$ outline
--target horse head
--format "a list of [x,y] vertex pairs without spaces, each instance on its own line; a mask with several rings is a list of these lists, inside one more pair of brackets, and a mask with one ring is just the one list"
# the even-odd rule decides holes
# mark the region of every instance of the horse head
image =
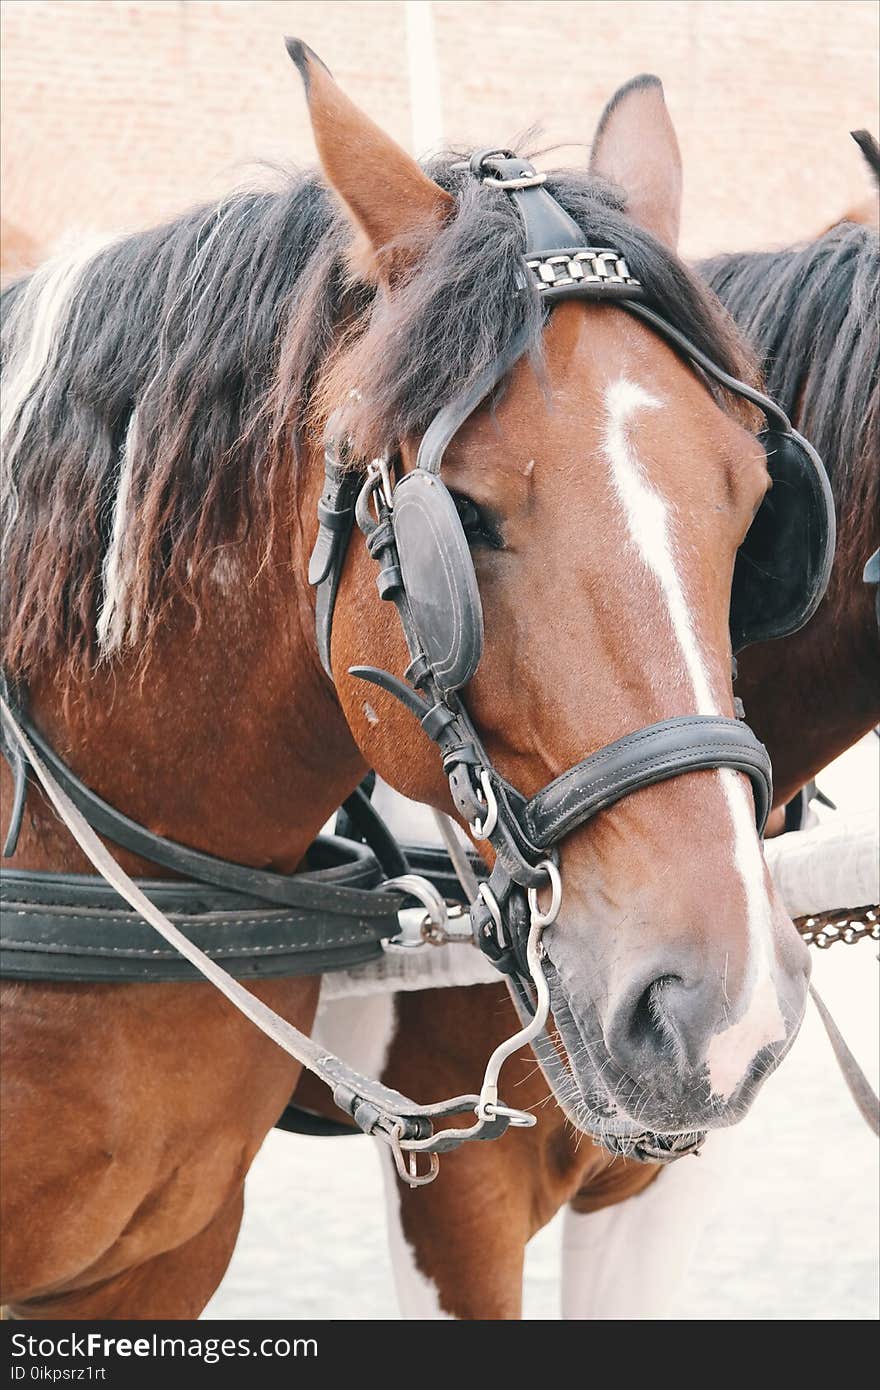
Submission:
[[[624,270],[718,364],[739,378],[751,371],[726,318],[677,257],[682,163],[659,81],[637,78],[611,101],[597,129],[589,170],[577,175],[525,175],[508,151],[485,163],[437,161],[424,170],[346,97],[310,49],[288,45],[303,77],[324,176],[351,221],[351,265],[377,285],[365,331],[341,346],[321,384],[320,398],[349,459],[384,458],[413,498],[410,475],[422,470],[426,490],[442,470],[424,468],[425,451],[443,434],[442,476],[470,553],[457,550],[449,521],[432,509],[427,527],[405,541],[402,515],[393,518],[410,592],[421,560],[438,595],[420,598],[455,646],[452,707],[466,711],[501,785],[530,799],[574,763],[660,721],[734,717],[730,615],[735,562],[771,482],[752,404],[717,389],[647,324],[612,302],[567,301],[547,313],[523,275],[523,222],[511,197],[510,171],[544,187],[586,245],[616,248]],[[554,1013],[587,1127],[624,1137],[645,1129],[668,1135],[731,1123],[741,1115],[798,1030],[808,984],[807,955],[771,883],[762,855],[750,781],[726,764],[643,785],[565,834],[558,846],[561,910],[543,935]],[[366,760],[402,793],[449,811],[450,787],[431,742],[393,696],[412,658],[392,606],[376,599],[375,567],[363,546],[352,543],[341,576],[327,661],[349,726]],[[366,664],[400,675],[384,690],[365,686],[356,670]],[[437,419],[450,398],[470,405],[463,418]],[[477,594],[459,576],[472,563]]]

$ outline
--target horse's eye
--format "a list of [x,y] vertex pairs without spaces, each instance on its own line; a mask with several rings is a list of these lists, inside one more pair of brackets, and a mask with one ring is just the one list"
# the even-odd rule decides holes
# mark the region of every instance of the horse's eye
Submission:
[[497,526],[491,518],[469,498],[459,493],[451,493],[469,545],[474,546],[484,545],[497,550],[503,548],[503,541]]

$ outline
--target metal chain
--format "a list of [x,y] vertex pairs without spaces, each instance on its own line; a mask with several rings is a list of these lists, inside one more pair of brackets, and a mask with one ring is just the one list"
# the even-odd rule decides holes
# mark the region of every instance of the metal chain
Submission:
[[880,906],[855,908],[850,913],[831,912],[795,919],[795,926],[807,946],[813,946],[824,950],[840,942],[851,945],[865,938],[880,942]]

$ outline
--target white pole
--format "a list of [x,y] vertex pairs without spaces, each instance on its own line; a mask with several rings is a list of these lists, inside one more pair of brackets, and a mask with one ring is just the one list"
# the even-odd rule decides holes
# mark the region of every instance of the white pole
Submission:
[[405,0],[405,9],[411,113],[411,151],[418,157],[442,146],[444,135],[442,102],[436,52],[436,40],[432,0]]

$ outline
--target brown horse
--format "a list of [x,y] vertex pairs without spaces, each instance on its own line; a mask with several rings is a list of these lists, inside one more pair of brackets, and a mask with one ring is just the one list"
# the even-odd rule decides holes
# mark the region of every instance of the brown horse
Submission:
[[[751,723],[772,751],[777,830],[783,829],[785,801],[880,721],[880,665],[875,588],[862,582],[863,566],[880,542],[880,397],[877,326],[880,315],[880,259],[876,231],[862,225],[838,224],[817,240],[791,250],[721,256],[699,268],[756,347],[770,391],[817,446],[831,473],[838,515],[838,544],[832,578],[825,600],[807,627],[783,640],[755,645],[740,655],[737,688]],[[490,1299],[494,1316],[518,1316],[524,1242],[573,1197],[575,1211],[589,1215],[638,1191],[656,1172],[606,1155],[573,1131],[534,1074],[523,1082],[518,1095],[543,1108],[537,1130],[484,1152],[467,1154],[426,1193],[412,1194],[400,1184],[389,1190],[389,1216],[401,1304],[412,1315],[481,1316]],[[478,1068],[478,1058],[503,1035],[505,1003],[503,991],[489,985],[398,994],[393,1025],[370,1045],[386,1049],[385,1079],[425,1095],[453,1090]],[[711,1138],[699,1166],[686,1163],[660,1178],[679,1214],[674,1246],[664,1245],[664,1279],[674,1283],[678,1255],[687,1250],[693,1215],[710,1180],[705,1170],[716,1159]],[[606,132],[633,120],[639,93],[628,93],[602,122]],[[629,1299],[631,1314],[646,1301],[657,1307],[657,1290],[639,1288],[635,1279]],[[445,1233],[465,1223],[474,1234],[473,1247],[462,1248]],[[650,1214],[639,1210],[619,1236],[634,1241]],[[485,1200],[485,1192],[504,1191],[504,1221]],[[584,1236],[594,1260],[601,1259],[602,1224],[595,1235]],[[321,1105],[318,1089],[304,1084],[300,1093],[311,1106]],[[486,1262],[494,1272],[491,1296],[480,1285]],[[602,1271],[588,1271],[599,1287]],[[581,1289],[590,1281],[578,1270]],[[583,1297],[568,1300],[583,1309]]]
[[[520,220],[511,202],[441,158],[427,174],[346,99],[314,54],[295,44],[323,170],[275,193],[233,199],[83,259],[49,267],[8,293],[4,670],[29,692],[32,717],[52,744],[99,794],[156,832],[242,863],[293,871],[321,825],[371,765],[405,795],[451,808],[438,758],[405,711],[345,673],[357,661],[402,671],[407,655],[393,615],[375,599],[373,564],[361,546],[350,546],[332,631],[335,689],[319,663],[307,569],[322,478],[320,435],[326,415],[343,404],[355,454],[367,459],[399,440],[404,470],[429,419],[528,328],[535,349],[453,440],[443,475],[473,516],[474,559],[487,620],[484,656],[466,703],[495,765],[528,796],[588,752],[648,722],[682,714],[733,715],[729,614],[734,558],[769,485],[755,412],[707,386],[656,334],[612,306],[562,303],[545,326],[519,278]],[[236,1238],[247,1167],[296,1083],[299,1068],[205,985],[15,984],[4,988],[4,1299],[21,1318],[194,1316],[218,1283]],[[564,902],[546,944],[566,976],[560,997],[585,1042],[569,1056],[578,1091],[661,1133],[732,1124],[793,1041],[804,1007],[809,962],[763,866],[748,782],[729,768],[647,786],[561,844]],[[621,249],[659,308],[722,368],[743,379],[751,369],[726,318],[675,254],[680,196],[678,152],[657,81],[642,79],[601,125],[590,171],[554,175],[547,188],[592,239]],[[456,1230],[454,1312],[487,1318],[516,1314],[523,1243],[590,1172],[607,1184],[608,1155],[586,1142],[577,1155],[555,1119],[539,1137],[515,1133],[452,1158],[455,1192],[477,1193],[498,1238],[487,1247],[470,1222],[474,1200],[442,1210]],[[87,865],[33,787],[14,865],[79,872]],[[494,1031],[498,1003],[469,997],[453,1029],[437,1037],[429,1011],[419,1022],[420,1042],[436,1048],[438,1085],[469,1058],[474,1034]],[[304,1030],[315,1014],[316,980],[264,981],[254,991]],[[536,1103],[544,1089],[521,1062],[522,1097]],[[427,1203],[419,1220],[428,1235],[441,1207]],[[127,870],[146,875],[152,866],[120,854]]]

